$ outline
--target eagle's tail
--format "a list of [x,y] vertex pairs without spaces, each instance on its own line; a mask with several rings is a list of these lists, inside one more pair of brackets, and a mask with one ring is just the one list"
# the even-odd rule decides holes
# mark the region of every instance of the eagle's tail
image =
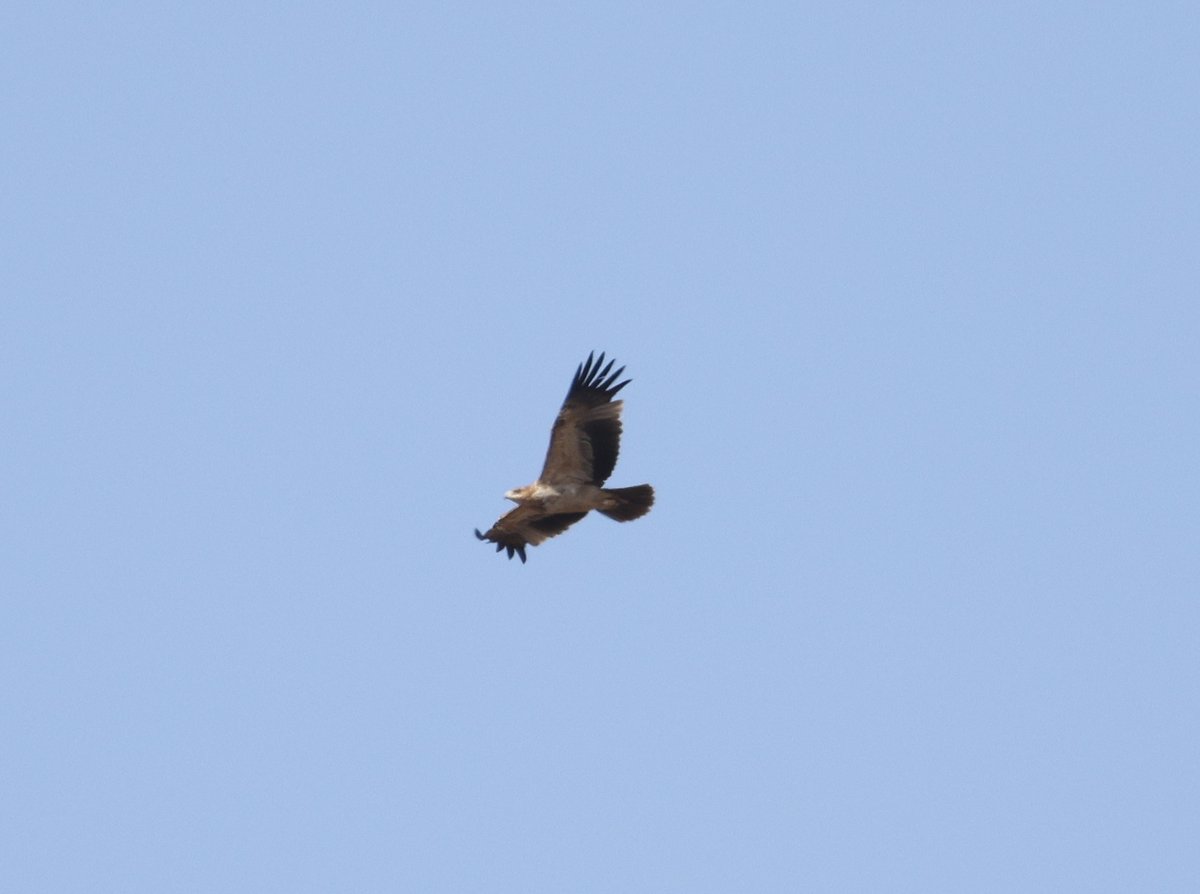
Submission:
[[608,517],[621,523],[639,518],[649,512],[654,502],[654,490],[648,483],[631,487],[611,489],[604,489],[605,505],[598,510]]

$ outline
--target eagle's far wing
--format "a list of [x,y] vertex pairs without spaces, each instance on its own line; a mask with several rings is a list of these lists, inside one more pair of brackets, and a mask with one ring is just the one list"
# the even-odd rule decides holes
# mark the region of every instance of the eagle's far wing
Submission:
[[545,515],[533,505],[519,506],[500,518],[486,533],[474,532],[478,539],[495,543],[497,552],[506,549],[510,560],[516,553],[524,564],[526,560],[525,545],[537,545],[547,539],[565,531],[568,527],[584,517],[586,512]]
[[611,474],[617,460],[622,429],[620,417],[623,402],[612,398],[631,380],[615,383],[625,368],[609,373],[615,361],[611,360],[604,367],[605,353],[593,360],[594,351],[578,368],[552,430],[550,443],[539,481],[547,483],[568,483],[602,485]]

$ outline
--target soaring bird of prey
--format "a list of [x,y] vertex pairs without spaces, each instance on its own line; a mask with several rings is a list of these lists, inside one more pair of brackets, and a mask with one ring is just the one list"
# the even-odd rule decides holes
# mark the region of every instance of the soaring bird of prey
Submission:
[[622,488],[603,488],[617,461],[622,427],[620,419],[623,401],[612,399],[630,380],[615,383],[625,367],[610,373],[615,360],[604,365],[605,353],[594,359],[592,353],[578,368],[552,429],[549,447],[541,474],[534,483],[508,491],[504,496],[518,506],[499,519],[485,534],[475,530],[476,538],[496,543],[496,551],[506,550],[510,560],[516,553],[524,564],[527,545],[537,545],[567,529],[593,509],[619,522],[634,520],[646,514],[654,503],[654,489],[648,484]]

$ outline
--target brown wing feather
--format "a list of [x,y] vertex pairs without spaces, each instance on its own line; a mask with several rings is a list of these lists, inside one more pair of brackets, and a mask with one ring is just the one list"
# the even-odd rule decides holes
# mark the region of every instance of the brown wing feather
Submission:
[[529,504],[519,506],[503,516],[484,534],[475,529],[475,536],[479,539],[495,543],[497,552],[506,549],[510,560],[516,553],[524,564],[526,560],[525,545],[537,545],[549,538],[561,533],[585,516],[587,512],[546,515],[536,505]]
[[618,457],[621,432],[620,414],[623,403],[612,399],[631,379],[616,383],[624,368],[611,372],[614,360],[604,365],[605,353],[594,358],[594,351],[578,368],[553,428],[545,462],[539,480],[548,483],[572,483],[602,485],[612,473]]

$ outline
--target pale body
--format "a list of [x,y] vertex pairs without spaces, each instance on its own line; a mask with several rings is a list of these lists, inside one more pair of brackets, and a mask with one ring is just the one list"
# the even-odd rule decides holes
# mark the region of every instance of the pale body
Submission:
[[569,482],[556,485],[539,482],[507,491],[504,496],[521,506],[528,505],[537,506],[548,515],[589,511],[593,509],[601,510],[615,505],[616,501],[606,496],[605,489],[591,484],[580,484]]

